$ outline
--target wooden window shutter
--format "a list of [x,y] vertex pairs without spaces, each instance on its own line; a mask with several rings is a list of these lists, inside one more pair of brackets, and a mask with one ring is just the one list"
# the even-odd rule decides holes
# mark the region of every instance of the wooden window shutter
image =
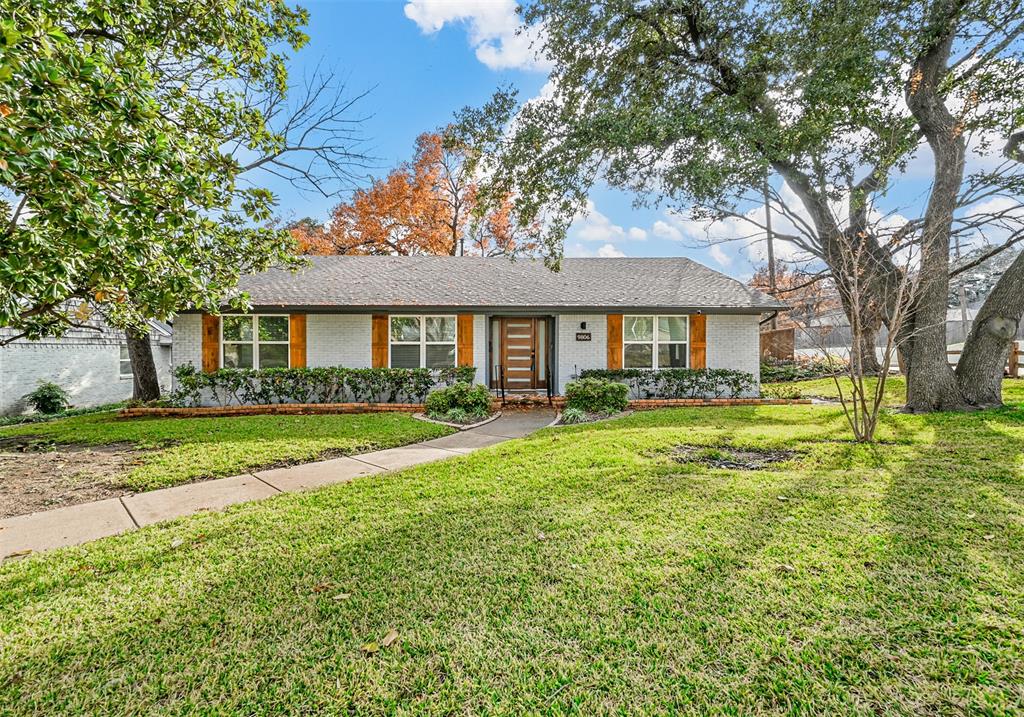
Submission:
[[202,334],[201,341],[202,371],[208,373],[212,373],[218,370],[220,365],[220,316],[203,313],[202,318]]
[[388,315],[384,314],[374,314],[372,317],[372,347],[371,351],[372,367],[377,368],[386,368],[388,364]]
[[307,347],[306,314],[291,314],[289,318],[289,338],[290,366],[293,368],[304,368],[307,364]]
[[474,318],[473,314],[459,314],[457,318],[457,360],[456,362],[458,366],[473,366],[473,351],[474,345],[473,326]]
[[623,365],[623,314],[607,314],[607,369],[614,370],[622,369]]
[[691,315],[689,318],[689,336],[690,368],[699,369],[707,368],[707,362],[706,315]]

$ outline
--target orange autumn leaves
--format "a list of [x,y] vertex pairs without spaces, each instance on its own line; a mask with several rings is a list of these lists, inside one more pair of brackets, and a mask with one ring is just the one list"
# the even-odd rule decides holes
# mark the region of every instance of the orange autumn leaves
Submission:
[[357,190],[350,201],[336,205],[326,226],[304,223],[291,228],[301,254],[477,255],[488,256],[530,253],[537,248],[537,225],[521,226],[515,217],[511,198],[506,198],[493,207],[478,206],[478,189],[470,174],[467,151],[446,141],[440,133],[430,132],[418,136],[413,160],[402,164],[366,189]]
[[535,226],[522,227],[515,219],[511,200],[507,198],[489,211],[478,205],[477,186],[471,179],[467,167],[467,152],[446,142],[439,133],[425,133],[418,137],[415,157],[366,189],[357,191],[351,201],[334,207],[330,222],[324,227],[303,225],[293,229],[302,254],[366,254],[505,255],[531,252],[537,247]]

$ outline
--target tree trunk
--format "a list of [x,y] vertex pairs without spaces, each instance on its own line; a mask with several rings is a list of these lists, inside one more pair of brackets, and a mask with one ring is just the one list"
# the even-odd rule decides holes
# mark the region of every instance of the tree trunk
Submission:
[[133,375],[133,400],[146,401],[158,400],[161,396],[159,380],[152,352],[150,339],[148,333],[137,333],[133,331],[126,332],[129,356],[131,363]]
[[1002,405],[1001,391],[1004,368],[1024,312],[1024,252],[1021,252],[995,285],[976,316],[955,373],[961,392],[969,403],[983,407]]
[[940,410],[962,410],[968,405],[961,394],[954,373],[948,364],[945,325],[949,284],[949,247],[953,216],[963,179],[965,156],[965,144],[961,125],[946,106],[940,85],[948,73],[947,65],[956,29],[958,6],[954,0],[937,0],[928,10],[924,31],[928,44],[911,69],[906,89],[907,105],[918,123],[933,153],[935,173],[922,231],[920,272],[914,307],[914,332],[911,340],[909,374],[907,380],[907,409],[913,413]]

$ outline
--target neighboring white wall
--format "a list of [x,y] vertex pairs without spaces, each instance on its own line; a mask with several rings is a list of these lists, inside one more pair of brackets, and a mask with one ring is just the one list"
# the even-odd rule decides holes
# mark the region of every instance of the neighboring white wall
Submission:
[[[18,341],[0,348],[0,415],[21,414],[31,410],[22,397],[36,388],[41,380],[53,382],[69,393],[73,407],[84,408],[127,400],[132,397],[133,383],[131,376],[120,378],[120,342],[72,343],[52,339],[38,342]],[[170,385],[169,365],[170,361],[170,347],[153,344],[153,354],[161,386],[166,390]]]
[[[607,318],[605,314],[561,314],[556,317],[556,331],[557,389],[558,394],[563,393],[566,383],[570,381],[576,372],[591,368],[602,369],[607,368]],[[576,341],[576,334],[583,331],[591,333],[591,341]],[[586,330],[580,328],[581,322],[587,322]]]
[[759,340],[759,315],[707,315],[707,367],[712,368],[720,368],[744,371],[752,374],[759,384],[760,353]]
[[370,367],[372,363],[372,320],[370,314],[307,314],[307,365],[311,367],[341,366],[352,368],[361,368]]

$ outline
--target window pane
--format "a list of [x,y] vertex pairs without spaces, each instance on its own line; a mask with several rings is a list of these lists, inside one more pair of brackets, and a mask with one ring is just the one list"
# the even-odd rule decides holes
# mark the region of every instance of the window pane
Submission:
[[455,366],[456,348],[454,344],[432,344],[426,346],[426,354],[427,368],[438,368]]
[[687,321],[686,317],[678,316],[663,317],[659,317],[658,341],[687,341]]
[[420,341],[420,321],[418,317],[391,317],[391,341]]
[[426,317],[426,340],[429,342],[454,342],[456,334],[456,321],[454,317]]
[[687,365],[687,344],[659,344],[658,363],[658,368],[685,368]]
[[391,368],[420,368],[420,344],[411,345],[391,344]]
[[626,316],[624,319],[624,340],[628,342],[631,341],[653,341],[653,321],[652,317],[638,316]]
[[289,321],[288,317],[274,316],[276,317],[259,317],[258,321],[259,341],[280,341],[284,342],[289,340]]
[[253,368],[253,348],[251,344],[224,344],[223,348],[224,356],[223,364],[225,368]]
[[120,348],[120,360],[125,361],[130,360],[128,349],[127,345],[122,345],[118,348]]
[[225,316],[222,320],[223,337],[225,341],[250,341],[252,338],[252,317],[248,316]]
[[288,368],[288,345],[284,344],[261,344],[259,348],[259,360],[260,368]]
[[626,344],[624,348],[624,368],[653,368],[653,349],[651,344]]

